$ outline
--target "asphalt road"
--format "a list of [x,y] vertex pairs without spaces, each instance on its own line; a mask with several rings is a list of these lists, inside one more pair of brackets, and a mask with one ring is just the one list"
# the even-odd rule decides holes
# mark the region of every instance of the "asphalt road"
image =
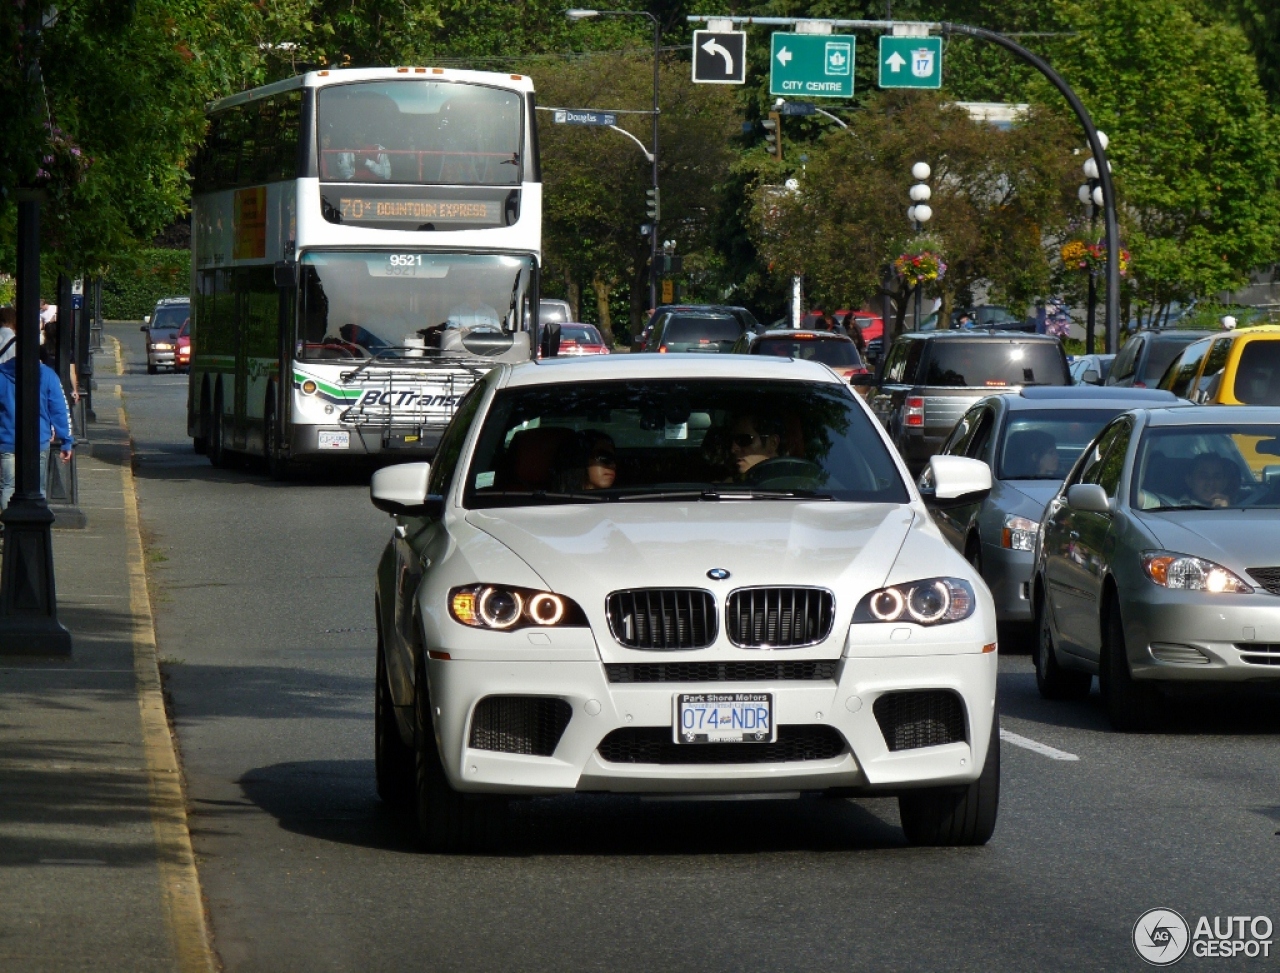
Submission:
[[[1123,737],[1108,730],[1096,691],[1086,704],[1042,702],[1026,656],[1001,658],[1003,727],[1025,740],[1004,745],[1002,811],[994,840],[982,849],[931,850],[906,847],[893,800],[682,803],[595,797],[538,800],[519,805],[516,847],[502,856],[440,857],[416,852],[412,824],[385,811],[375,794],[372,755],[374,645],[372,571],[391,524],[368,504],[366,474],[277,485],[256,470],[220,471],[192,452],[185,431],[186,376],[146,376],[137,328],[113,329],[127,349],[126,406],[137,450],[136,473],[164,667],[192,804],[193,838],[219,955],[229,971],[662,970],[1135,970],[1147,968],[1130,945],[1134,921],[1152,907],[1170,907],[1188,918],[1268,915],[1280,928],[1280,707],[1267,698],[1181,701],[1170,733]],[[1280,961],[1185,957],[1179,968],[1273,970]]]

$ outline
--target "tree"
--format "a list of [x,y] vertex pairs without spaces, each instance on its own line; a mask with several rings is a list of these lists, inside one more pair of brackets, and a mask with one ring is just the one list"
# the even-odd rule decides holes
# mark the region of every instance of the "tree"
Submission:
[[967,112],[931,94],[895,93],[871,98],[865,111],[851,119],[849,131],[833,131],[808,149],[809,158],[795,192],[762,191],[759,205],[760,249],[779,276],[805,275],[808,293],[823,306],[860,307],[878,295],[889,294],[896,304],[895,333],[902,328],[906,305],[915,289],[885,272],[897,256],[927,245],[915,240],[906,216],[912,164],[922,160],[931,166],[933,220],[929,224],[928,248],[940,250],[948,272],[930,288],[943,299],[942,319],[959,294],[967,297],[976,284],[987,282],[994,297],[1021,306],[1050,290],[1054,234],[1067,223],[1069,202],[1074,200],[1074,180],[1064,120],[1044,109],[1033,109],[1023,121],[1006,132],[972,120]]

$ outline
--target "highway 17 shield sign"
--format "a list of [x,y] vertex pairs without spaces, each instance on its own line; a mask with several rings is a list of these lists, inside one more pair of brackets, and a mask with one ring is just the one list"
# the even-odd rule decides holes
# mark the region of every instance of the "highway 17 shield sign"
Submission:
[[895,37],[883,35],[879,43],[879,87],[884,88],[914,88],[937,89],[941,87],[942,67],[942,41],[940,37]]
[[744,84],[746,69],[745,59],[746,33],[739,31],[718,31],[698,30],[694,32],[692,66],[692,80],[696,83],[723,84]]

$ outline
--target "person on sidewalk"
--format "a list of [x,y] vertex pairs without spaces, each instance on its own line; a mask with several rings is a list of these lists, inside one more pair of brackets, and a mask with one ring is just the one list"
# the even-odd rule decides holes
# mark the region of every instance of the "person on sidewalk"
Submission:
[[16,309],[10,305],[0,306],[0,365],[14,357],[16,353]]
[[[48,452],[53,432],[57,433],[60,444],[61,461],[70,462],[74,441],[71,431],[67,403],[58,374],[46,365],[40,363],[40,443],[41,449],[39,462],[41,495],[46,491]],[[13,358],[0,365],[0,512],[6,508],[16,488],[16,453],[17,396],[16,381],[17,359]]]

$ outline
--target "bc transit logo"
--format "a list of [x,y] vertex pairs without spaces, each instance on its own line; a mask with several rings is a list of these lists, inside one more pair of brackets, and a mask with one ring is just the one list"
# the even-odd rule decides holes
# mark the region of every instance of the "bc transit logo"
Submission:
[[1134,948],[1144,961],[1154,966],[1164,967],[1176,963],[1186,954],[1190,939],[1190,930],[1186,922],[1180,914],[1170,909],[1156,908],[1144,913],[1135,923],[1132,936]]

